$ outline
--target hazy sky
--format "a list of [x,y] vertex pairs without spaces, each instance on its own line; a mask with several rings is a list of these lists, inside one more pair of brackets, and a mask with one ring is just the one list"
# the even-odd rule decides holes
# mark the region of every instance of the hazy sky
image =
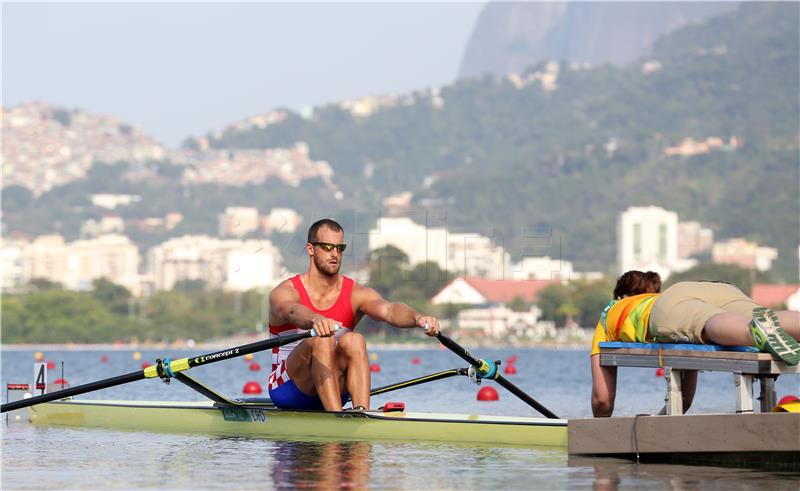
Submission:
[[176,147],[184,137],[200,135],[247,116],[283,106],[295,109],[362,95],[402,92],[445,84],[455,80],[464,49],[484,3],[244,3],[240,4],[182,3],[4,3],[2,7],[2,94],[5,107],[36,100],[113,115],[139,126],[163,142]]

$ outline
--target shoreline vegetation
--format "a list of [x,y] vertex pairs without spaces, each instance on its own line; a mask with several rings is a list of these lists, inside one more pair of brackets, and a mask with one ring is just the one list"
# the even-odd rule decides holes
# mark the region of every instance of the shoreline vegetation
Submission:
[[[226,340],[213,340],[205,342],[199,342],[192,345],[186,342],[116,343],[62,343],[58,344],[4,343],[0,344],[0,352],[5,351],[123,351],[146,350],[190,350],[200,352],[206,350],[221,349],[257,341],[265,338],[233,338]],[[589,350],[591,341],[579,341],[575,340],[563,341],[549,340],[535,341],[531,340],[515,341],[488,340],[474,341],[466,338],[459,341],[473,349],[536,348],[566,350]],[[404,341],[371,341],[367,338],[367,345],[369,350],[438,350],[440,345],[423,339],[418,342]]]

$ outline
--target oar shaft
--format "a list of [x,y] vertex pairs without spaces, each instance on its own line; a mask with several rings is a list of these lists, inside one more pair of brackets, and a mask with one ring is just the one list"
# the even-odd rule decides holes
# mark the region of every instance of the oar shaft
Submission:
[[[440,332],[437,336],[438,340],[445,346],[474,367],[481,373],[485,375],[490,372],[491,368],[487,362],[474,356],[464,348],[444,334]],[[545,407],[498,373],[496,373],[491,377],[495,380],[503,387],[548,418],[559,419],[557,415]]]
[[140,380],[145,378],[144,371],[140,370],[138,371],[99,381],[89,383],[52,392],[29,398],[11,402],[2,405],[2,413],[30,406],[77,395]]
[[425,383],[460,375],[467,376],[467,370],[463,368],[457,368],[444,371],[388,385],[372,389],[369,394],[372,396],[377,395],[396,390],[406,388]]
[[[158,372],[158,366],[150,366],[148,368],[127,374],[60,390],[54,392],[3,404],[0,412],[4,412],[81,394],[112,387],[147,378],[155,378],[161,376]],[[229,359],[287,344],[307,338],[315,335],[313,329],[296,334],[281,336],[199,356],[171,361],[168,366],[173,374],[198,366]]]

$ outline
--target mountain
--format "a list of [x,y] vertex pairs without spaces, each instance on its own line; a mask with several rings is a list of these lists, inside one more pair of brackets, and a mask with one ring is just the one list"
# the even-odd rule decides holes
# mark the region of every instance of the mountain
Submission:
[[66,234],[83,215],[103,213],[86,203],[85,192],[140,193],[142,201],[119,211],[126,218],[157,216],[175,210],[186,217],[175,233],[215,233],[217,215],[227,206],[292,207],[307,219],[333,215],[363,240],[381,209],[382,198],[402,192],[412,192],[412,219],[493,236],[515,256],[545,254],[573,261],[578,269],[608,271],[614,266],[617,215],[630,206],[656,205],[678,212],[682,221],[697,220],[713,230],[718,239],[742,237],[779,249],[776,275],[796,283],[798,267],[798,206],[800,110],[800,32],[798,3],[742,3],[735,11],[678,29],[656,41],[648,54],[628,66],[537,63],[514,75],[464,79],[445,87],[392,96],[368,97],[315,108],[313,113],[296,114],[291,111],[194,139],[188,146],[222,152],[296,148],[301,142],[310,162],[327,162],[332,172],[325,178],[306,179],[297,188],[274,178],[235,187],[213,182],[196,185],[180,180],[180,171],[165,165],[154,166],[147,180],[133,181],[126,177],[132,170],[116,170],[113,179],[102,178],[103,172],[91,172],[86,180],[53,189],[24,206],[10,210],[3,192],[4,221],[10,232],[48,230],[60,223]]
[[552,2],[490,2],[481,12],[464,54],[458,77],[476,77],[487,73],[500,74],[519,73],[532,64],[550,60],[597,64],[611,63],[621,65],[634,61],[649,52],[658,37],[682,27],[736,9],[736,2],[577,2],[556,1]]

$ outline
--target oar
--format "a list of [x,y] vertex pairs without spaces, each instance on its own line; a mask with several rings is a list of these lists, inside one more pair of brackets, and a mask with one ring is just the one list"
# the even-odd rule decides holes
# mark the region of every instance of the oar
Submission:
[[165,359],[166,363],[152,366],[145,369],[114,377],[69,388],[17,401],[7,403],[2,405],[2,413],[13,410],[111,387],[147,378],[170,377],[177,373],[191,368],[237,357],[281,346],[310,337],[316,336],[314,329],[300,333],[281,336],[199,356],[174,360]]
[[370,395],[372,396],[400,389],[406,388],[425,383],[460,375],[467,376],[468,370],[464,368],[457,368],[444,371],[392,384],[372,389],[371,388]]
[[496,365],[475,357],[464,348],[441,332],[436,336],[442,344],[448,348],[475,368],[481,378],[493,379],[499,384],[548,418],[559,419],[556,415],[516,386],[498,373]]

